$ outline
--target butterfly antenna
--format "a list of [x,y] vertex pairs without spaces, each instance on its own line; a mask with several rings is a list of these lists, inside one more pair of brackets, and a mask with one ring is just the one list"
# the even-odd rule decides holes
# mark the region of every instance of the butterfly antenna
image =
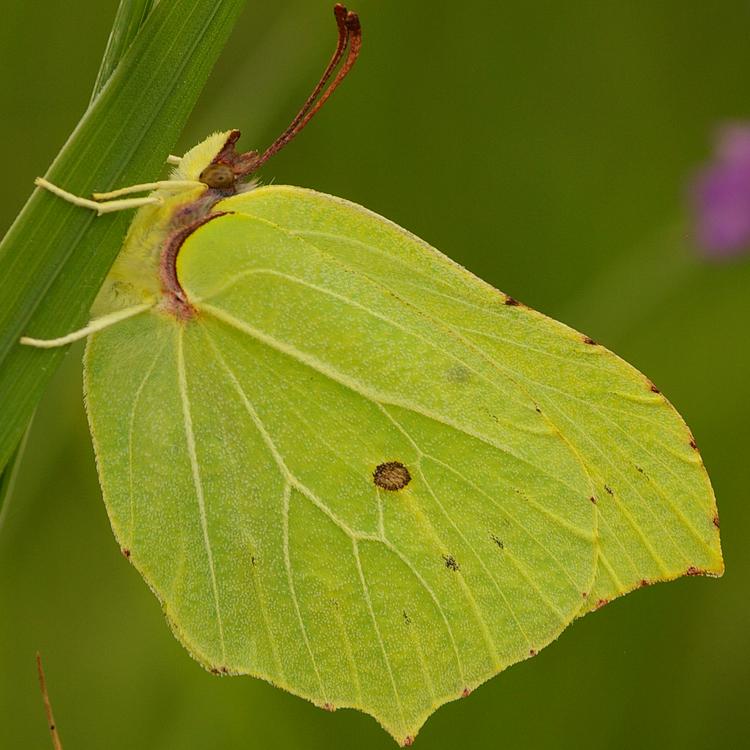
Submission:
[[335,51],[331,59],[323,73],[318,83],[288,127],[286,132],[294,129],[308,112],[330,78],[333,72],[339,63],[346,49],[349,37],[349,30],[346,24],[346,20],[348,13],[347,8],[338,2],[334,7],[334,14],[337,25],[338,33],[338,39]]
[[[298,113],[287,128],[254,162],[253,169],[257,169],[292,140],[311,120],[351,70],[359,54],[361,47],[361,27],[358,15],[338,2],[333,8],[339,34],[336,49],[320,80]],[[342,59],[344,60],[332,81],[330,79]]]

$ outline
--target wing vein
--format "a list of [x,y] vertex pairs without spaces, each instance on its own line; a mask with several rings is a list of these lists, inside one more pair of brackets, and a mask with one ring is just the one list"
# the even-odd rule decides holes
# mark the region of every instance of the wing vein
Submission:
[[136,413],[140,402],[141,395],[155,368],[157,362],[163,353],[166,343],[166,338],[159,348],[150,366],[147,370],[134,396],[133,404],[128,421],[128,468],[129,490],[130,522],[130,529],[128,545],[132,552],[134,545],[135,519],[135,509],[133,479],[133,432]]
[[208,560],[211,584],[217,620],[217,624],[221,647],[222,660],[226,661],[226,649],[221,611],[219,600],[217,580],[212,549],[209,536],[205,504],[204,492],[201,479],[192,420],[185,367],[183,327],[177,326],[177,358],[178,386],[183,408],[183,417],[187,446],[191,465],[193,481],[197,500],[203,541]]
[[306,497],[324,513],[332,521],[351,538],[362,536],[362,533],[352,529],[342,520],[322,501],[291,472],[260,417],[252,404],[238,379],[213,341],[204,327],[204,334],[212,347],[218,361],[226,372],[230,379],[255,427],[260,435],[276,464],[284,480]]
[[289,514],[292,485],[287,482],[284,487],[282,512],[283,520],[283,551],[288,584],[298,622],[308,654],[322,694],[326,703],[328,702],[325,688],[314,654],[301,611],[293,580],[293,573],[289,545]]
[[357,539],[352,539],[353,552],[359,577],[368,609],[384,660],[392,688],[396,704],[402,720],[402,727],[406,728],[407,724],[401,699],[394,677],[393,671],[377,620],[372,603],[368,586],[361,563]]

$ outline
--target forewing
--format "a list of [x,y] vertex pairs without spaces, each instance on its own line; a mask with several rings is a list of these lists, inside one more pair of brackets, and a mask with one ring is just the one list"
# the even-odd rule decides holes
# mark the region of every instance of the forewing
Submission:
[[582,459],[595,486],[599,529],[597,579],[588,607],[594,608],[635,587],[688,574],[721,574],[723,570],[715,499],[692,434],[674,408],[647,377],[590,339],[498,292],[416,237],[372,212],[342,199],[298,188],[280,186],[264,188],[226,201],[226,207],[268,220],[316,245],[348,267],[375,280],[428,317],[448,327],[459,339],[522,385]]

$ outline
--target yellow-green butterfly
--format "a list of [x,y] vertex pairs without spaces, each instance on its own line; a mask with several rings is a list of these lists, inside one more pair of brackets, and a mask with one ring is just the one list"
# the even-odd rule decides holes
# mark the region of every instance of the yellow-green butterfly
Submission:
[[[101,212],[141,206],[97,303],[93,322],[83,330],[48,342],[25,338],[27,344],[56,347],[86,335],[85,384],[87,407],[105,501],[120,547],[156,594],[177,637],[200,663],[215,673],[259,676],[329,709],[352,706],[372,714],[402,744],[409,744],[430,713],[551,642],[575,618],[638,586],[687,574],[723,572],[715,499],[693,439],[681,418],[648,379],[595,342],[500,293],[401,228],[345,200],[294,187],[259,187],[245,180],[304,126],[354,64],[361,40],[357,16],[338,5],[338,48],[319,85],[288,129],[264,154],[235,152],[238,130],[214,134],[182,156],[170,180],[82,199],[40,180],[58,195]],[[121,198],[144,188],[154,190],[146,198]]]

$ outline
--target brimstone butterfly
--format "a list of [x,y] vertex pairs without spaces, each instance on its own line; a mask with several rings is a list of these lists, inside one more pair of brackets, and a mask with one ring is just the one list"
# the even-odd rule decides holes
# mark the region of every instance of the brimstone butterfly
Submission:
[[[259,676],[327,708],[356,707],[373,715],[401,744],[410,744],[429,713],[551,642],[573,619],[638,586],[687,574],[720,574],[723,569],[714,496],[691,434],[677,413],[648,379],[598,344],[490,287],[422,241],[360,206],[306,189],[242,182],[304,126],[350,69],[361,44],[357,16],[338,5],[338,49],[318,86],[288,130],[263,154],[235,152],[238,130],[214,134],[185,154],[168,181],[95,196],[106,203],[76,198],[42,180],[39,184],[74,202],[103,212],[141,206],[97,302],[94,321],[82,331],[51,341],[24,338],[24,344],[53,347],[86,336],[85,383],[87,409],[107,511],[119,544],[160,600],[174,633],[200,663],[213,672]],[[154,190],[147,198],[120,198],[143,188]]]

